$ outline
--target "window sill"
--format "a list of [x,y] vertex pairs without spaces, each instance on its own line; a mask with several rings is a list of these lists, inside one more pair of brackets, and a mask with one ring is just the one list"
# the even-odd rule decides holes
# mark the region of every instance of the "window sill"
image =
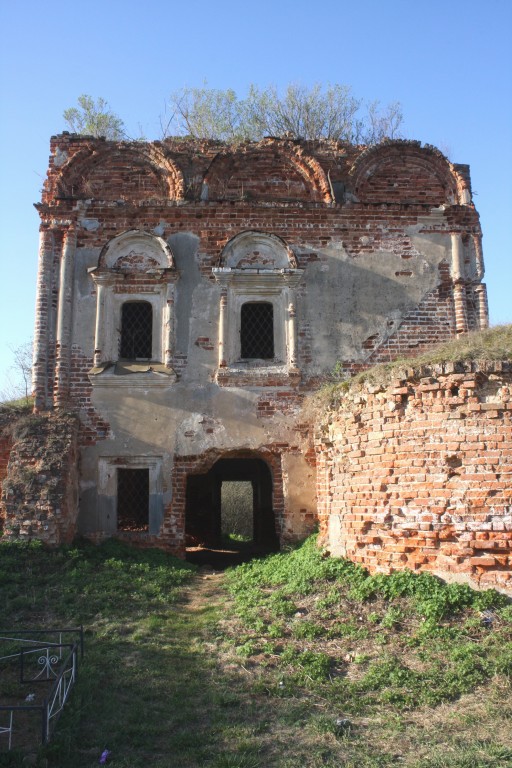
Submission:
[[218,368],[216,374],[216,381],[219,386],[233,387],[252,386],[294,386],[299,384],[301,377],[300,371],[296,368],[291,368],[280,362],[275,363],[270,361],[238,361],[224,367]]
[[145,387],[167,387],[178,379],[173,368],[168,368],[162,363],[154,361],[143,362],[139,361],[119,361],[117,362],[108,362],[92,368],[88,373],[89,379],[93,387]]

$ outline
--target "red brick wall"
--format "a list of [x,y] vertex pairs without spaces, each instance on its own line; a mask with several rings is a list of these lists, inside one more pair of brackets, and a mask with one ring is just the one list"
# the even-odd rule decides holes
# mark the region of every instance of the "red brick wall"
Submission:
[[446,190],[431,168],[422,167],[422,164],[413,161],[398,163],[396,157],[391,157],[385,162],[380,164],[370,178],[360,185],[356,191],[366,202],[382,202],[427,203],[432,206],[441,205],[446,199]]
[[[212,200],[226,199],[241,200],[283,200],[320,201],[325,198],[330,198],[327,181],[319,167],[312,159],[309,165],[300,161],[293,152],[284,151],[276,145],[271,152],[258,150],[236,156],[223,155],[214,160],[207,173],[208,197]],[[318,183],[318,175],[324,178]]]
[[512,367],[511,363],[482,364],[468,363],[421,370],[411,378],[395,381],[387,388],[365,385],[361,391],[348,393],[323,425],[317,441],[318,491],[321,537],[330,549],[376,571],[390,572],[397,569],[428,570],[451,578],[466,579],[482,587],[496,587],[512,592]]
[[[0,489],[3,482],[7,475],[8,464],[12,447],[12,438],[10,434],[0,434]],[[2,530],[5,518],[5,508],[0,493],[0,531]]]
[[350,173],[352,184],[356,195],[367,202],[380,203],[386,201],[392,201],[404,204],[411,203],[428,203],[433,206],[448,202],[455,203],[471,192],[466,167],[450,165],[439,150],[431,146],[421,147],[419,142],[407,141],[385,143],[367,148],[355,160]]
[[12,446],[12,438],[8,435],[0,435],[0,484],[5,477],[7,473],[7,468],[10,454]]
[[72,401],[74,408],[80,410],[80,425],[79,442],[81,446],[93,445],[99,440],[106,439],[110,433],[110,426],[96,411],[92,403],[92,386],[89,379],[88,373],[93,366],[93,360],[84,356],[79,349],[73,348],[71,357],[70,374],[70,388],[72,392]]

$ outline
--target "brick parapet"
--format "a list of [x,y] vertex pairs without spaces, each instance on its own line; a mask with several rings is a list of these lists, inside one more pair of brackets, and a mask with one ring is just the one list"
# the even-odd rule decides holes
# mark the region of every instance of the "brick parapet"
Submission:
[[[209,180],[213,191],[224,195],[235,192],[239,196],[253,193],[253,185],[258,196],[267,191],[271,198],[290,196],[290,191],[331,204],[334,190],[337,201],[347,189],[356,190],[371,174],[373,195],[387,166],[398,158],[408,190],[405,194],[398,189],[383,188],[387,197],[390,192],[398,199],[411,200],[411,193],[416,192],[420,199],[430,199],[433,188],[437,189],[436,201],[445,202],[448,194],[455,202],[471,203],[471,183],[467,166],[453,165],[434,147],[415,141],[389,141],[370,147],[333,141],[300,141],[283,138],[266,138],[259,142],[248,142],[231,145],[216,141],[174,138],[153,142],[118,142],[66,133],[51,137],[49,171],[43,194],[44,201],[56,198],[63,202],[72,197],[90,197],[95,188],[91,183],[91,173],[101,183],[101,174],[108,163],[110,177],[118,180],[136,197],[146,199],[152,194],[165,191],[170,199],[200,199],[204,194],[203,180]],[[282,191],[276,186],[275,169],[283,165],[282,177],[288,181],[282,184]],[[252,168],[249,174],[241,173],[245,183],[244,190],[237,185],[240,168]],[[127,179],[123,168],[128,163],[138,170],[131,179]],[[222,189],[214,190],[218,179]]]
[[397,569],[428,570],[448,578],[466,579],[481,587],[495,587],[512,593],[512,366],[510,362],[485,363],[470,360],[464,363],[426,366],[384,387],[369,384],[356,392],[349,392],[323,423],[316,441],[318,481],[318,508],[322,541],[331,549],[375,571],[390,572]]

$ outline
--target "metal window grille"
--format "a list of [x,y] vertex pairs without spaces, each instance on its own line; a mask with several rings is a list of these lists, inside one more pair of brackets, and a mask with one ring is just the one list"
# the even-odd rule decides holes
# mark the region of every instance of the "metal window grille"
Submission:
[[149,469],[124,469],[118,468],[117,473],[117,524],[118,530],[133,531],[147,531],[149,527]]
[[139,358],[151,359],[152,355],[152,306],[147,302],[125,302],[122,307],[121,328],[121,341],[120,358],[135,360]]
[[273,359],[274,353],[273,304],[266,302],[249,302],[242,305],[241,312],[241,358],[246,359]]

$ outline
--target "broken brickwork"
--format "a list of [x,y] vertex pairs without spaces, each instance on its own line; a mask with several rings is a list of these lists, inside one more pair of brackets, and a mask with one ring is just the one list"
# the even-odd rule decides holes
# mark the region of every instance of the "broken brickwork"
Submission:
[[450,579],[465,579],[480,587],[495,587],[512,592],[512,371],[511,363],[465,363],[424,367],[400,377],[387,386],[367,384],[342,396],[339,408],[334,408],[320,430],[317,442],[319,518],[322,542],[335,554],[346,556],[372,570],[387,573],[397,569],[428,570]]
[[11,424],[7,470],[2,483],[1,503],[4,511],[3,535],[7,538],[13,537],[24,540],[36,538],[49,545],[71,542],[76,534],[78,471],[78,457],[77,444],[78,422],[75,415],[62,413],[49,415],[18,414]]
[[[13,430],[16,422],[22,414],[24,410],[10,407],[0,407],[0,490],[4,480],[7,476],[9,460],[12,448],[13,440]],[[0,492],[0,530],[2,530],[5,518],[5,506]]]
[[[69,511],[70,528],[95,540],[117,535],[146,546],[159,545],[183,555],[191,493],[218,506],[219,484],[234,478],[253,483],[255,516],[270,505],[275,532],[283,543],[312,531],[317,518],[313,436],[300,411],[303,400],[336,370],[352,374],[378,362],[416,354],[433,344],[488,325],[479,217],[473,204],[468,166],[452,164],[436,149],[413,141],[391,141],[369,148],[329,141],[317,142],[273,138],[231,146],[211,141],[169,139],[159,142],[113,142],[65,133],[51,138],[51,154],[41,202],[36,205],[41,218],[36,311],[34,384],[35,410],[40,413],[69,409],[79,416],[76,509]],[[124,530],[117,517],[119,471],[148,476],[148,514],[141,531]],[[123,318],[137,315],[133,303],[143,304],[147,322],[144,358],[126,359],[126,333]],[[243,350],[242,333],[246,317],[268,318],[257,344],[265,360]]]

